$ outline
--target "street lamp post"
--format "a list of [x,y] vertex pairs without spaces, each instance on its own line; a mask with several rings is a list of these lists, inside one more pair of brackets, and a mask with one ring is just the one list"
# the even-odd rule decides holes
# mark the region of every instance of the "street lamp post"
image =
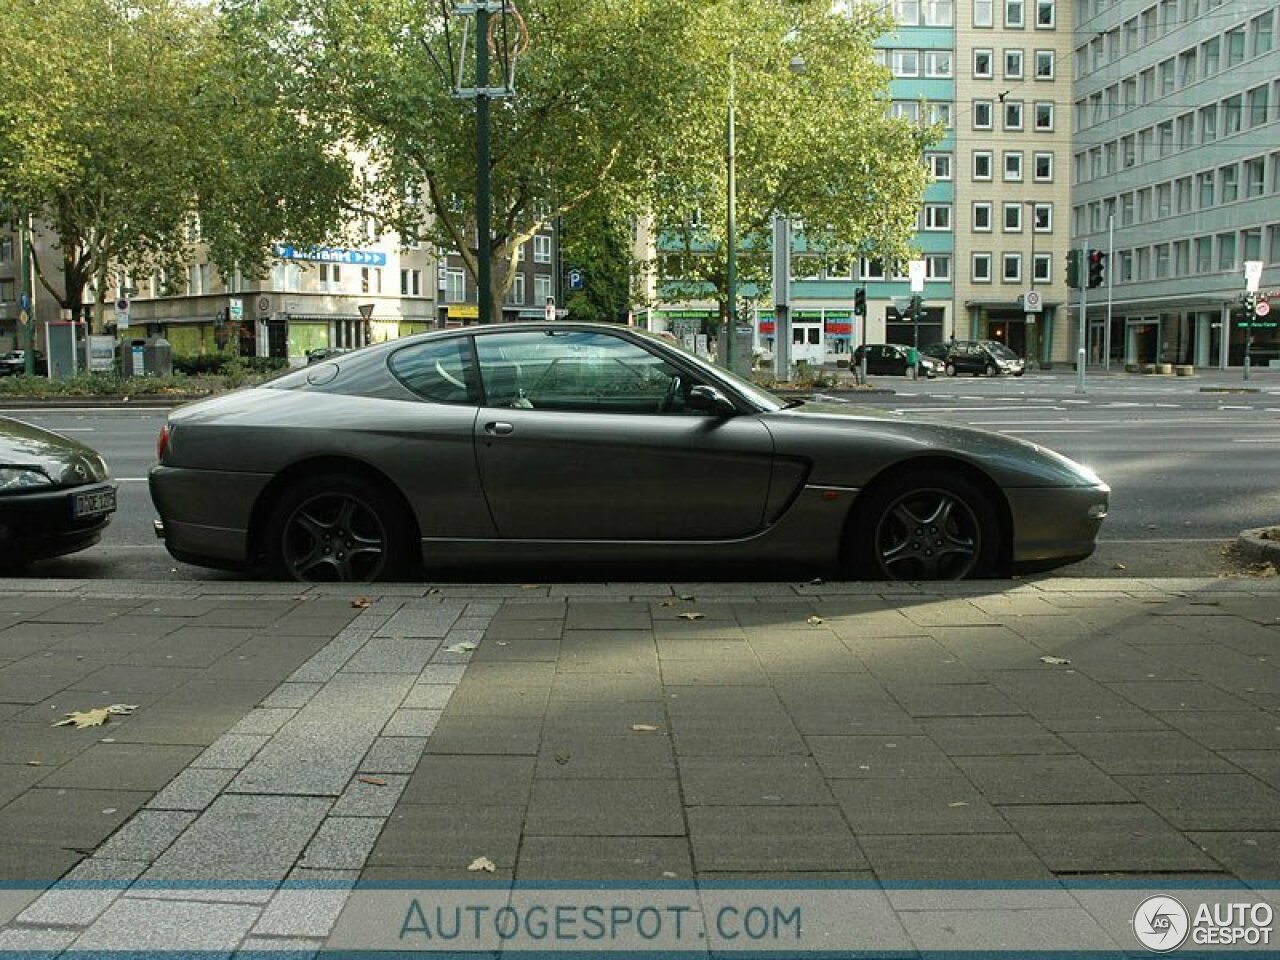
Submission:
[[733,371],[735,358],[735,342],[737,331],[736,223],[736,148],[735,125],[735,72],[734,53],[730,50],[729,57],[727,123],[726,127],[727,147],[727,232],[726,247],[727,259],[726,266],[727,324],[725,348],[723,352],[726,367]]
[[[1026,335],[1026,357],[1039,365],[1038,350],[1038,339],[1035,335],[1037,326],[1037,320],[1035,312],[1026,308],[1024,302],[1024,328]],[[1036,228],[1036,201],[1026,199],[1023,203],[1030,207],[1030,254],[1029,277],[1029,293],[1034,294],[1036,289],[1036,252],[1035,248]]]

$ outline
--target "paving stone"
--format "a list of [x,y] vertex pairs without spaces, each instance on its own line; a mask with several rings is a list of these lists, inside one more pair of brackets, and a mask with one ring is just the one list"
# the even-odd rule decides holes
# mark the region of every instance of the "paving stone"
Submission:
[[888,683],[889,691],[908,713],[917,718],[928,717],[1008,716],[1025,714],[1025,710],[993,686],[982,683],[931,684],[927,685]]
[[424,606],[422,605],[406,606],[398,611],[376,631],[376,637],[390,637],[443,638],[462,613],[462,607],[454,604],[433,604]]
[[[353,882],[345,885],[283,889],[276,892],[253,927],[253,934],[258,937],[328,937],[350,895]],[[271,949],[281,949],[275,940]]]
[[384,774],[376,776],[362,774],[354,778],[329,812],[331,817],[376,817],[384,819],[390,815],[409,780],[407,775]]
[[428,740],[425,750],[426,754],[515,754],[532,756],[537,753],[541,735],[540,724],[527,718],[483,717],[465,717],[445,720],[439,723],[433,734]]
[[[8,898],[14,893],[13,888],[6,888],[5,884],[48,884],[61,877],[85,857],[83,853],[65,848],[60,840],[47,839],[41,842],[19,842],[0,836],[0,907],[7,909]],[[4,919],[4,909],[0,909],[0,920]]]
[[94,852],[97,860],[112,860],[152,862],[160,856],[195,819],[196,812],[143,809]]
[[50,788],[35,786],[0,809],[0,838],[16,841],[16,845],[53,846],[75,851],[91,851],[114,832],[149,799],[150,793],[138,791]]
[[988,801],[996,805],[1057,803],[1061,804],[1123,802],[1134,799],[1118,780],[1109,777],[1082,757],[1066,755],[1062,756],[972,757],[956,758],[955,763]]
[[1188,839],[1234,875],[1245,880],[1273,883],[1277,874],[1276,864],[1280,862],[1280,830],[1262,832],[1227,831],[1215,832],[1192,832],[1187,834]]
[[302,867],[325,869],[358,869],[363,866],[383,826],[382,820],[360,817],[328,816],[321,824],[316,835],[307,846],[300,863]]
[[903,777],[831,781],[831,792],[856,835],[953,835],[973,833],[993,834],[1009,832],[1009,827],[998,811],[959,775],[946,777]]
[[1266,831],[1280,829],[1280,792],[1249,775],[1217,774],[1179,774],[1173,775],[1116,777],[1119,783],[1181,830]]
[[663,699],[662,683],[657,675],[644,674],[606,675],[572,674],[556,674],[552,685],[550,702],[554,704],[568,701],[591,702],[611,700],[639,701]]
[[734,685],[759,686],[767,682],[769,678],[763,667],[754,661],[736,661],[731,670],[726,670],[722,664],[715,660],[663,660],[661,670],[663,683],[670,688],[685,685],[699,686]]
[[525,829],[529,835],[589,836],[681,836],[685,834],[679,791],[675,782],[666,780],[579,780],[573,781],[535,780],[530,797]]
[[757,804],[780,806],[810,806],[834,803],[832,793],[818,768],[817,762],[813,758],[784,756],[778,757],[722,758],[682,757],[678,763],[683,804],[687,807],[705,806],[740,806]]
[[573,732],[571,727],[546,730],[537,761],[536,776],[542,779],[675,779],[676,772],[671,739],[664,736],[632,733],[626,736],[595,736]]
[[146,864],[138,861],[104,860],[95,858],[83,861],[57,885],[43,893],[17,917],[18,923],[53,926],[88,926],[121,896],[124,889],[140,875]]
[[146,804],[150,810],[176,810],[199,811],[209,806],[228,785],[237,772],[235,769],[199,768],[194,767],[181,773]]
[[922,731],[949,757],[970,756],[997,756],[1054,754],[1070,752],[1072,748],[1058,735],[1054,734],[1037,721],[1027,716],[997,716],[993,717],[963,717],[927,718],[921,721]]
[[256,907],[222,903],[165,901],[122,898],[113,903],[103,915],[75,941],[73,952],[101,953],[116,951],[175,954],[190,953],[227,953],[234,950],[251,928],[259,913]]
[[1178,711],[1156,714],[1160,719],[1209,749],[1214,751],[1249,750],[1265,747],[1272,749],[1280,748],[1280,717],[1273,713],[1255,709],[1238,712],[1194,712]]
[[676,754],[680,757],[708,756],[713,757],[738,757],[795,755],[808,756],[811,751],[800,735],[793,730],[762,734],[746,733],[690,732],[677,731],[672,736]]
[[919,626],[928,627],[975,625],[989,625],[998,626],[999,622],[994,616],[965,599],[930,599],[904,606],[902,612],[912,622]]
[[1274,751],[1254,750],[1252,751],[1226,751],[1222,756],[1237,767],[1246,771],[1273,788],[1280,789],[1280,752]]
[[1149,808],[1141,804],[1072,804],[1012,806],[1001,809],[1003,816],[1051,870],[1057,873],[1167,873],[1217,870],[1217,864]]
[[344,673],[366,673],[419,674],[440,648],[440,641],[420,637],[374,636],[341,667]]
[[392,714],[379,735],[388,738],[405,737],[426,738],[433,733],[440,719],[442,711],[438,710],[412,709],[401,709]]
[[1224,759],[1206,749],[1179,732],[1171,731],[1139,731],[1096,733],[1062,733],[1062,738],[1107,774],[1222,773],[1235,773],[1239,770]]
[[509,806],[460,807],[455,805],[423,805],[403,802],[387,821],[362,874],[367,875],[369,868],[396,866],[414,868],[414,873],[400,879],[421,880],[424,875],[419,868],[432,867],[449,868],[446,876],[455,880],[476,879],[476,874],[466,871],[466,867],[478,857],[487,856],[501,872],[514,870],[525,815],[523,805]]
[[461,808],[488,806],[524,806],[532,785],[535,761],[533,757],[482,755],[456,756],[426,754],[422,759],[404,791],[403,802],[408,804],[451,805]]
[[829,779],[888,777],[952,776],[958,773],[953,762],[929,740],[921,736],[812,736],[805,738],[823,774]]
[[648,604],[627,602],[613,603],[589,603],[569,602],[565,615],[565,627],[570,630],[589,629],[624,630],[649,628],[652,622]]
[[412,688],[403,702],[402,706],[407,709],[420,709],[443,710],[456,689],[455,685],[417,683]]
[[1059,945],[1062,953],[1077,952],[1096,955],[1118,953],[1118,946],[1088,912],[1082,909],[1063,909],[936,911],[906,912],[899,915],[913,943],[923,954],[958,954],[986,949],[995,944],[1010,954],[1030,954],[1042,949],[1044,943]]
[[0,808],[19,796],[38,783],[49,778],[51,774],[57,772],[57,768],[36,767],[23,764],[0,764]]
[[886,881],[990,881],[1005,882],[1052,879],[1052,874],[1020,837],[1012,833],[910,836],[860,835],[858,841],[879,880]]
[[682,837],[627,837],[529,836],[522,841],[516,872],[519,881],[537,880],[570,883],[581,881],[656,881],[693,878],[689,841]]
[[775,808],[750,806],[692,808],[688,812],[689,833],[696,871],[793,871],[816,870],[839,871],[866,870],[869,866],[837,808],[828,806]]
[[229,795],[218,798],[154,864],[142,879],[149,881],[187,881],[218,880],[273,881],[283,879],[322,822],[331,804],[326,799],[308,797],[250,796]]
[[42,782],[42,786],[111,790],[159,790],[187,766],[200,752],[198,747],[99,742],[60,768]]
[[1147,710],[1171,711],[1184,710],[1211,711],[1238,711],[1247,709],[1248,704],[1212,685],[1201,681],[1160,681],[1110,684],[1111,689]]
[[248,764],[260,748],[270,741],[269,735],[246,735],[224,734],[200,754],[192,763],[193,767],[217,768],[238,770]]
[[40,929],[8,928],[0,930],[0,952],[9,957],[38,959],[57,956],[74,941],[79,934],[79,930],[71,929],[48,928]]
[[359,766],[362,771],[378,774],[385,773],[409,774],[413,772],[417,765],[427,741],[423,738],[406,737],[402,738],[392,738],[380,737],[375,739]]
[[265,709],[288,709],[295,710],[304,706],[317,691],[323,686],[318,683],[308,683],[286,682],[276,689],[262,702],[261,707]]
[[498,684],[477,678],[472,682],[463,682],[448,700],[447,711],[449,717],[472,716],[487,717],[497,715],[505,717],[523,716],[540,718],[547,708],[549,687],[536,681],[526,684]]

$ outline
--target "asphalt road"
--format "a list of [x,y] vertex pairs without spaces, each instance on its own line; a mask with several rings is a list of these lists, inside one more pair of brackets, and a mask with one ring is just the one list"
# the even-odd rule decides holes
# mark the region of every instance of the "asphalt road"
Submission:
[[[1082,395],[1070,373],[1031,373],[1019,379],[942,378],[918,382],[878,377],[875,384],[893,389],[895,394],[842,394],[851,406],[873,408],[901,418],[932,418],[974,425],[1046,445],[1093,467],[1113,488],[1112,508],[1095,557],[1057,572],[1058,576],[1157,576],[1210,575],[1233,568],[1221,551],[1242,529],[1280,522],[1277,454],[1280,450],[1280,371],[1256,371],[1247,385],[1235,374],[1214,374],[1193,378],[1091,376]],[[3,412],[82,439],[103,453],[120,485],[118,514],[99,546],[80,555],[42,563],[31,570],[33,576],[166,580],[223,578],[230,575],[173,562],[154,536],[151,525],[155,515],[145,483],[165,409],[26,409]]]

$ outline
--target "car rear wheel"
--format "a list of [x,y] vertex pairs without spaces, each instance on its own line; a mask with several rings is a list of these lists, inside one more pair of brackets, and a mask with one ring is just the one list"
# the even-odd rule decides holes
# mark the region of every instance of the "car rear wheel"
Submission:
[[266,535],[267,554],[274,571],[285,578],[305,582],[367,582],[394,579],[408,568],[410,545],[407,531],[412,528],[402,511],[381,488],[356,475],[324,474],[304,480],[288,489],[274,510]]
[[995,507],[988,496],[965,477],[919,471],[893,478],[870,494],[869,502],[860,506],[855,548],[858,572],[867,578],[899,580],[954,580],[993,575],[999,553],[999,526]]
[[951,363],[948,363],[945,368],[945,372],[948,377],[955,377],[957,374],[957,370],[955,365]]
[[988,363],[985,368],[985,376],[990,377],[994,377],[997,375],[998,371],[995,365]]

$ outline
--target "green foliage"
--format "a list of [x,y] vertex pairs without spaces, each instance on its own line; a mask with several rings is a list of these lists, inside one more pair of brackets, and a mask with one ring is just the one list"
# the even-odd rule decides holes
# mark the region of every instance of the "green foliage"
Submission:
[[562,220],[562,255],[566,270],[576,268],[582,272],[583,290],[569,291],[566,284],[566,304],[570,319],[577,321],[615,322],[624,319],[631,305],[632,264],[630,246],[630,228],[627,220],[595,203],[573,211]]
[[288,362],[285,358],[263,357],[253,357],[243,358],[229,354],[214,353],[188,356],[174,356],[173,361],[174,373],[190,376],[213,375],[222,375],[234,369],[239,377],[252,373],[273,373],[287,368]]

